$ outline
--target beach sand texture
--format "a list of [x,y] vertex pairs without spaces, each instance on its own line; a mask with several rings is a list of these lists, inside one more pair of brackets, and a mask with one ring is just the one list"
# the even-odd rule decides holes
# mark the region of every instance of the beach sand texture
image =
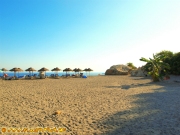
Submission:
[[[95,76],[86,79],[80,78],[41,79],[31,80],[0,80],[0,128],[5,127],[14,127],[18,128],[25,127],[33,128],[40,127],[47,127],[51,128],[56,127],[63,127],[67,128],[67,132],[57,133],[53,132],[48,134],[87,135],[171,135],[180,135],[180,82],[174,82],[176,79],[180,81],[180,77],[176,76],[171,76],[172,79],[161,82],[153,83],[150,78],[123,76]],[[55,115],[56,110],[59,114]]]

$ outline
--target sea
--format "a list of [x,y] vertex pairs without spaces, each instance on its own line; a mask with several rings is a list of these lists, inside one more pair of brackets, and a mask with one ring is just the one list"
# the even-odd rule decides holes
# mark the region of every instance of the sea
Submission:
[[[103,72],[92,72],[88,73],[90,72],[85,73],[87,72],[83,72],[82,71],[83,75],[92,76],[105,75],[105,73]],[[39,72],[33,72],[33,74],[32,73],[32,71],[29,75],[29,72],[18,72],[20,73],[16,72],[16,76],[18,76],[31,75],[36,74],[37,74],[38,76]],[[7,76],[14,76],[14,72],[6,72],[5,73],[9,75]],[[61,76],[66,75],[66,74],[66,72],[58,72],[58,75]],[[46,72],[46,76],[50,76],[51,74],[55,74],[55,72]],[[68,72],[67,74],[71,74],[70,75],[74,74],[78,74],[79,73],[72,72]],[[3,76],[3,72],[0,72],[0,76]]]

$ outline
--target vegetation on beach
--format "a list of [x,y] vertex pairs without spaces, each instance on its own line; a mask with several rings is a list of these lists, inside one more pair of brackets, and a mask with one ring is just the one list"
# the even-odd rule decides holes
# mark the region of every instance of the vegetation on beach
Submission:
[[173,54],[173,56],[170,60],[169,63],[171,68],[170,72],[171,74],[180,75],[180,52]]
[[162,55],[158,56],[153,54],[153,59],[151,58],[147,59],[142,57],[140,60],[146,62],[147,62],[145,66],[142,68],[150,75],[151,75],[152,78],[154,82],[156,82],[164,79],[162,78],[167,75],[166,69],[170,69],[170,68],[169,64],[162,61],[162,59],[166,56]]
[[145,70],[152,78],[154,82],[162,80],[164,80],[162,79],[170,74],[180,75],[180,52],[172,54],[174,53],[170,51],[162,51],[160,52],[155,54],[155,56],[153,53],[153,59],[151,58],[147,59],[143,57],[139,60],[146,62],[147,63],[143,66],[143,70]]
[[135,67],[133,63],[129,62],[128,64],[127,62],[127,66],[131,67],[133,69],[137,69],[137,67]]
[[165,51],[162,51],[156,54],[158,56],[162,56],[162,55],[166,56],[162,58],[162,61],[169,64],[170,68],[171,69],[167,69],[167,71],[169,74],[180,75],[180,52],[174,53],[173,52],[164,50]]

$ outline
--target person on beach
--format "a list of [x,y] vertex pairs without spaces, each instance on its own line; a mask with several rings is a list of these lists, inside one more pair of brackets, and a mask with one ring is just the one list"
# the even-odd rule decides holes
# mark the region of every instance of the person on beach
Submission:
[[8,77],[8,76],[9,75],[4,73],[3,77],[5,78]]

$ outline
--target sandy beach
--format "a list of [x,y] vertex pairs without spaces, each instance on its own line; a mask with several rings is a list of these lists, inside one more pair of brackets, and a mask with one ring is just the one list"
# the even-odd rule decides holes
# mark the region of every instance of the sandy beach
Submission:
[[[50,135],[60,134],[75,135],[171,135],[176,135],[180,134],[180,76],[171,76],[171,79],[156,83],[152,82],[150,78],[123,76],[93,76],[86,79],[80,78],[41,79],[31,80],[0,80],[0,124],[1,132],[0,134],[7,134],[7,131],[3,133],[1,128],[25,128],[47,127],[51,128],[58,127],[66,128],[66,131],[61,133],[53,132],[49,132]],[[60,114],[55,114],[56,111],[60,111]],[[40,134],[38,133],[25,133],[28,134]],[[8,134],[15,134],[11,132]]]

